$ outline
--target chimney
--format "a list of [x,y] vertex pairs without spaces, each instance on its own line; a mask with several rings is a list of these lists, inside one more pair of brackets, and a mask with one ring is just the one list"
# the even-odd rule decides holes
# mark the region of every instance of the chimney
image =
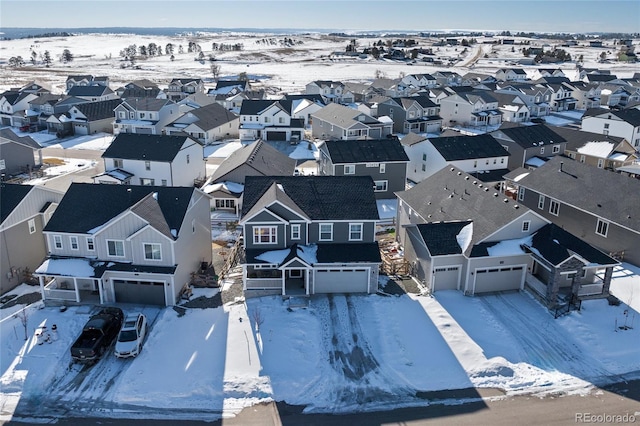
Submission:
[[559,172],[563,172],[563,161],[560,162]]

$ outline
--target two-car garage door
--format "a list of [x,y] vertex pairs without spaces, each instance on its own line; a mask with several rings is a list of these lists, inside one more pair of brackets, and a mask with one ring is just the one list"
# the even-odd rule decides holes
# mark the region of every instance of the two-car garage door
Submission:
[[349,293],[368,292],[369,273],[367,269],[349,269],[341,270],[321,269],[315,271],[314,286],[314,294],[329,293]]
[[164,282],[140,281],[118,280],[113,280],[116,299],[117,302],[122,303],[131,303],[157,305],[166,306],[165,297]]
[[523,265],[510,267],[475,269],[475,284],[473,289],[474,293],[495,292],[500,291],[520,289],[524,278],[525,268]]

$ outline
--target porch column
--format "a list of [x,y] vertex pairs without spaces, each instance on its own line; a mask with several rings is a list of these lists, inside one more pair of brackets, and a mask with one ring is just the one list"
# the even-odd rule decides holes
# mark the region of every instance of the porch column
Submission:
[[45,277],[41,275],[39,275],[38,278],[41,294],[42,300],[46,300],[44,286]]
[[613,272],[613,267],[608,267],[605,269],[605,273],[603,281],[603,286],[602,293],[603,295],[607,295],[609,294],[610,286],[611,281]]
[[97,282],[98,290],[99,292],[100,304],[104,304],[105,303],[104,299],[104,295],[103,292],[104,292],[102,279],[98,279]]
[[577,272],[574,277],[572,281],[572,296],[576,297],[577,299],[582,282],[582,277],[584,269],[585,268],[579,267]]
[[554,270],[553,274],[551,274],[551,281],[547,285],[546,300],[547,298],[547,305],[549,309],[554,309],[557,304],[557,298],[559,290],[559,284],[561,277],[558,271]]
[[73,277],[74,288],[76,297],[76,302],[79,303],[80,303],[81,300],[79,291],[76,278],[77,277]]
[[309,272],[310,272],[308,268],[306,268],[305,271],[305,290],[307,297],[310,293],[309,292]]
[[286,295],[285,282],[286,284],[286,270],[282,270],[282,295]]

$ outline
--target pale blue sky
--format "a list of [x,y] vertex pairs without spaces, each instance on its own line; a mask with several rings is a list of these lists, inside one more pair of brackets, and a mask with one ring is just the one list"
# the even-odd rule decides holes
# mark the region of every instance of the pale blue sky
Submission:
[[0,0],[0,27],[64,28],[107,27],[269,28],[368,30],[395,30],[400,31],[465,29],[552,32],[640,32],[640,0],[605,1],[599,0],[453,0],[444,1],[426,0],[402,1],[362,0],[330,1],[305,0],[273,1],[269,0],[255,1],[244,0],[226,1],[197,0],[173,1],[135,0],[131,1],[105,0],[66,1],[60,0]]

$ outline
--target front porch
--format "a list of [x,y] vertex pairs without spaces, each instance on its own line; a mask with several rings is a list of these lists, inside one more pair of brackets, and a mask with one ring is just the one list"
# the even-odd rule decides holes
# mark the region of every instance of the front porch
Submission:
[[99,291],[99,280],[82,278],[68,277],[59,277],[38,276],[41,290],[42,298],[45,303],[58,304],[98,304],[102,303]]
[[276,269],[275,264],[273,268],[265,268],[263,264],[259,269],[254,267],[258,265],[246,265],[243,269],[243,273],[244,291],[251,291],[255,290],[266,291],[273,291],[275,295],[278,293],[284,296],[309,296],[310,270],[305,268],[298,268]]

